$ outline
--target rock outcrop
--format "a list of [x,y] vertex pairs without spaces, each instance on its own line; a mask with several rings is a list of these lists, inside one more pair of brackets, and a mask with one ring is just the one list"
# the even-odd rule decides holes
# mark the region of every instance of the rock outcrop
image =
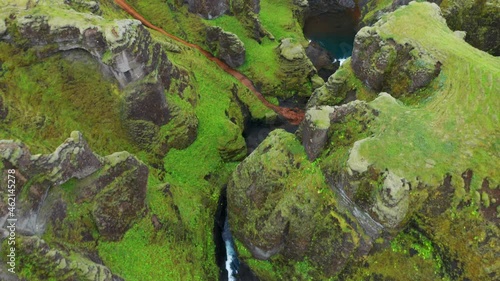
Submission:
[[367,86],[376,91],[386,91],[390,92],[395,96],[413,92],[428,85],[433,79],[439,75],[442,63],[431,54],[421,48],[415,43],[398,44],[392,40],[385,40],[378,34],[377,27],[365,27],[357,33],[355,38],[351,63],[354,72],[359,79],[364,82]]
[[320,77],[326,82],[330,76],[338,69],[339,65],[333,63],[333,59],[326,49],[322,48],[319,44],[315,42],[311,42],[306,49],[306,54],[316,69]]
[[235,238],[242,242],[257,259],[266,260],[279,253],[284,258],[299,262],[306,258],[314,268],[308,274],[319,281],[341,269],[352,257],[366,254],[371,247],[370,238],[352,215],[345,213],[329,191],[320,170],[307,160],[303,148],[295,136],[279,129],[270,133],[264,142],[238,166],[227,187],[229,221]]
[[233,13],[238,14],[250,12],[257,14],[260,12],[260,0],[232,0],[231,3],[231,10]]
[[[500,7],[497,2],[489,0],[483,1],[474,1],[470,0],[462,1],[450,1],[430,0],[429,2],[435,3],[439,5],[449,27],[453,30],[466,31],[466,35],[465,40],[472,45],[495,56],[500,55],[500,45],[499,40],[500,36],[500,32],[497,27],[500,23],[500,21],[497,15],[500,11]],[[411,0],[395,0],[391,2],[381,3],[374,1],[363,1],[359,3],[361,8],[362,20],[362,25],[371,25],[385,14],[394,11],[399,7],[410,4]]]
[[[498,80],[498,71],[492,74],[498,59],[471,47],[447,27],[437,4],[411,3],[384,18],[372,27],[364,29],[357,35],[354,58],[346,61],[324,86],[316,90],[308,103],[306,115],[298,133],[305,151],[295,145],[296,139],[276,130],[248,157],[237,167],[228,186],[228,203],[230,223],[236,237],[252,256],[246,255],[244,259],[268,259],[281,278],[292,279],[300,275],[295,269],[300,261],[308,277],[319,280],[334,276],[341,280],[361,280],[365,277],[388,280],[407,280],[415,277],[438,281],[444,276],[451,279],[485,280],[498,278],[500,264],[496,259],[500,234],[498,226],[498,197],[498,192],[500,176],[490,165],[497,160],[491,153],[499,134],[487,124],[494,124],[498,118],[493,112],[484,112],[482,103],[464,103],[464,97],[486,98],[498,90],[498,86],[489,82]],[[396,99],[394,95],[409,97],[406,92],[427,93],[428,99],[417,106],[407,105]],[[368,100],[374,90],[387,89],[390,93],[381,93],[371,102],[357,101],[347,102],[351,90]],[[316,176],[321,179],[313,184],[322,198],[308,197],[303,179],[313,183]],[[326,221],[329,214],[346,219],[340,231],[334,222],[316,222],[317,216]],[[263,264],[250,262],[263,279],[274,279],[276,275],[266,275]],[[307,233],[313,242],[294,236],[294,232]],[[498,99],[489,98],[484,102],[499,109]],[[322,253],[303,251],[300,245],[313,249],[322,248]],[[418,272],[400,271],[401,267],[418,268]],[[421,28],[433,30],[434,34],[421,33]],[[300,206],[298,215],[294,217],[294,206]],[[314,209],[315,216],[309,217],[310,208]],[[302,201],[293,199],[299,193]],[[477,242],[469,242],[471,237],[476,237]],[[325,223],[331,227],[321,231]],[[438,64],[439,80],[435,79]],[[320,240],[314,233],[320,231]]]
[[322,79],[317,76],[317,72],[313,65],[307,56],[305,51],[302,45],[290,38],[284,38],[281,42],[277,49],[278,51],[280,62],[279,76],[282,82],[283,88],[286,92],[286,90],[296,91],[305,95],[304,91],[307,89],[306,84],[313,80]]
[[346,9],[350,9],[354,8],[356,4],[355,1],[349,0],[337,0],[333,1],[323,0],[309,0],[307,1],[296,1],[297,5],[303,6],[302,2],[306,2],[307,4],[306,9],[308,10],[307,13],[308,16],[313,16],[321,14],[326,12],[337,11],[342,11]]
[[[77,12],[61,1],[56,1],[50,5],[44,2],[36,4],[28,10],[22,10],[14,6],[9,7],[15,19],[9,21],[9,34],[6,39],[15,44],[20,44],[38,49],[38,56],[49,56],[55,52],[77,50],[84,50],[92,55],[102,66],[104,73],[112,73],[125,92],[123,99],[123,114],[124,124],[132,140],[136,140],[139,145],[152,150],[154,146],[159,146],[167,142],[157,135],[151,136],[151,132],[158,132],[161,126],[170,122],[172,118],[165,97],[166,93],[173,94],[190,101],[197,98],[189,91],[185,91],[189,82],[189,76],[186,71],[172,64],[159,43],[153,42],[149,31],[145,29],[139,21],[127,19],[119,20],[107,20],[95,14]],[[129,126],[128,120],[141,120],[145,126]],[[196,135],[197,126],[187,128]],[[191,142],[182,144],[181,148],[188,146]]]
[[[104,157],[94,154],[81,134],[75,131],[54,153],[33,155],[23,143],[5,140],[0,141],[1,166],[7,169],[14,169],[17,181],[16,202],[17,234],[28,236],[23,238],[21,245],[26,260],[40,265],[43,259],[44,266],[37,267],[37,276],[43,278],[49,273],[55,273],[52,269],[56,267],[61,276],[79,276],[85,280],[94,280],[95,275],[104,280],[115,280],[107,268],[84,258],[75,259],[75,256],[63,254],[54,255],[67,247],[86,253],[93,250],[87,243],[102,240],[118,241],[138,218],[142,216],[146,206],[146,189],[148,177],[148,167],[127,152],[120,152]],[[2,210],[1,217],[2,238],[4,238],[4,226],[7,207],[2,203],[7,201],[7,187],[3,188],[0,194]],[[58,242],[58,246],[46,244],[33,235],[41,235],[48,230]]]
[[242,65],[245,61],[245,57],[246,51],[243,42],[234,34],[229,32],[225,32],[222,28],[218,27],[209,27],[205,30],[207,31],[206,39],[211,52],[212,53],[225,62],[232,68],[236,68]]
[[220,16],[224,14],[229,11],[230,4],[228,0],[185,0],[188,6],[188,10],[193,13],[197,14],[207,19],[212,19]]
[[35,236],[30,237],[20,236],[17,244],[20,255],[33,258],[31,261],[34,266],[31,269],[32,274],[42,280],[54,279],[61,280],[87,280],[92,281],[96,280],[109,281],[122,281],[120,277],[113,275],[111,271],[105,266],[94,262],[84,257],[74,253],[70,253],[50,247],[45,241]]

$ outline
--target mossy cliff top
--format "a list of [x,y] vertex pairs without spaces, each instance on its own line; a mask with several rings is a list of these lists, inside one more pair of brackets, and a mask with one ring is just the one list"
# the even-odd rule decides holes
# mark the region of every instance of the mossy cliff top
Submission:
[[[475,172],[474,188],[478,188],[483,178],[489,178],[493,186],[498,185],[500,178],[499,170],[491,165],[499,162],[499,155],[493,152],[499,150],[499,135],[496,124],[500,118],[500,101],[496,95],[500,90],[500,59],[473,48],[458,37],[448,28],[436,5],[424,3],[413,3],[386,16],[374,26],[376,33],[386,40],[391,39],[401,44],[414,41],[423,49],[432,54],[442,64],[439,79],[442,85],[432,96],[418,106],[405,106],[387,95],[381,97],[370,104],[381,113],[371,129],[375,134],[360,146],[359,151],[369,162],[384,169],[386,168],[404,174],[408,181],[421,181],[436,186],[446,173],[457,175],[470,168]],[[458,181],[460,177],[456,176],[454,180]]]

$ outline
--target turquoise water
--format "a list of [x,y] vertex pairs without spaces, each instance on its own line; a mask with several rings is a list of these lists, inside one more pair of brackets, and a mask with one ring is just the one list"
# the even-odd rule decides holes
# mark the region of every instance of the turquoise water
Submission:
[[321,45],[324,48],[337,60],[344,59],[351,56],[352,52],[354,37],[357,31],[357,22],[350,10],[345,12],[329,12],[307,19],[304,26],[304,34],[309,40],[314,41]]

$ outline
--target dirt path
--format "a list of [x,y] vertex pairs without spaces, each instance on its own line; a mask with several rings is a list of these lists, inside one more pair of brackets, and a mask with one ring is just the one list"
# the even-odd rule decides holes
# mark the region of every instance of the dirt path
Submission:
[[237,79],[257,96],[260,101],[267,107],[273,110],[288,120],[292,124],[297,125],[304,119],[304,113],[302,110],[295,108],[294,109],[281,107],[269,103],[263,96],[254,86],[251,80],[241,73],[233,69],[228,65],[226,63],[215,57],[209,52],[197,45],[190,43],[167,32],[151,23],[143,17],[123,0],[114,0],[116,4],[132,16],[142,22],[146,26],[159,32],[170,38],[179,42],[187,46],[198,50],[206,57],[217,64],[223,70]]

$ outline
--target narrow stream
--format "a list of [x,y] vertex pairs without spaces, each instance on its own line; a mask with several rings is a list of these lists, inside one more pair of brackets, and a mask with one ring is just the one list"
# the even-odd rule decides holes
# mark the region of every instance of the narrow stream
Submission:
[[217,210],[215,215],[213,233],[214,240],[216,247],[216,262],[219,267],[219,281],[257,281],[259,280],[247,265],[238,259],[236,249],[230,229],[227,214],[227,204],[226,187],[224,187],[219,198]]

